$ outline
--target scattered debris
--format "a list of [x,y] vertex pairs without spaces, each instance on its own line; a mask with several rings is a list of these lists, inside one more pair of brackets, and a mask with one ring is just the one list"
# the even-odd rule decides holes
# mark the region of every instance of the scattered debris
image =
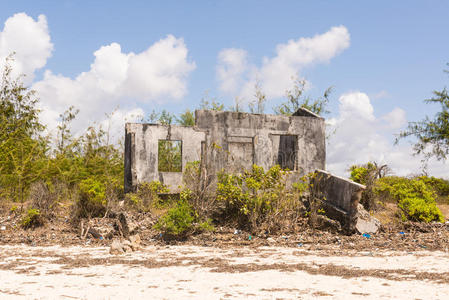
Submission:
[[324,230],[335,233],[343,231],[342,230],[341,225],[339,221],[331,219],[326,216],[322,215],[317,215],[315,219],[315,226],[313,226],[317,229]]
[[135,251],[139,250],[141,246],[141,241],[140,237],[137,233],[136,235],[129,236],[129,239],[120,240],[118,239],[114,239],[111,244],[110,249],[110,251],[109,251],[111,255],[118,255]]

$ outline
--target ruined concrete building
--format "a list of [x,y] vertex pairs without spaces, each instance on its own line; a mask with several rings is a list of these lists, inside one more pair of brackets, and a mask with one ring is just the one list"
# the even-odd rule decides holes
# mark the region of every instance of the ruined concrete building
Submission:
[[245,169],[249,169],[255,164],[267,170],[275,164],[290,170],[288,178],[291,182],[297,181],[301,176],[314,172],[318,174],[315,178],[316,193],[318,200],[322,202],[329,216],[338,220],[349,231],[354,231],[358,216],[357,209],[363,186],[324,171],[326,153],[325,146],[325,119],[305,109],[301,108],[291,116],[259,114],[236,112],[201,110],[195,111],[195,125],[191,127],[171,125],[127,123],[125,130],[125,192],[132,191],[143,182],[159,181],[170,187],[170,191],[176,193],[183,182],[183,172],[188,162],[201,161],[203,169],[213,176],[222,169],[228,172],[240,172]]
[[[195,111],[196,126],[191,127],[172,125],[126,123],[125,132],[125,191],[133,190],[138,184],[157,180],[169,186],[174,192],[182,182],[182,172],[188,162],[201,160],[207,164],[208,174],[214,174],[223,169],[229,172],[239,172],[256,164],[266,169],[278,164],[283,168],[291,170],[294,177],[303,175],[325,167],[325,126],[323,118],[305,109],[300,109],[292,116],[254,114],[235,112],[200,110]],[[166,151],[158,151],[162,149],[170,149],[172,166],[167,166]]]

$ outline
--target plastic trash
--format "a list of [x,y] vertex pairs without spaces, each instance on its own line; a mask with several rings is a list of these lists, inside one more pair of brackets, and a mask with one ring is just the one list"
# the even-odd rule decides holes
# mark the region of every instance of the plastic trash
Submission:
[[250,235],[249,234],[248,240],[252,241],[250,240],[252,240],[252,236]]
[[1,226],[0,229],[1,230],[3,231],[6,230],[6,226]]
[[399,234],[404,235],[406,233],[402,231],[400,232],[399,233]]
[[371,236],[370,234],[366,233],[365,234],[364,232],[363,237],[365,237],[369,239]]
[[241,231],[236,229],[234,232],[234,235],[240,234],[241,232]]
[[303,243],[299,243],[298,242],[297,247],[302,247],[303,245]]

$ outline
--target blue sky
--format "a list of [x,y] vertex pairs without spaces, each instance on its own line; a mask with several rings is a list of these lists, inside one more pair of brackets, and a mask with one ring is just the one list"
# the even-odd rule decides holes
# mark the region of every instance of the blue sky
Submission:
[[[393,166],[397,173],[417,173],[420,166],[419,158],[410,157],[410,146],[405,142],[400,146],[392,146],[393,134],[403,129],[407,121],[419,120],[427,114],[432,115],[437,109],[423,103],[435,89],[441,89],[449,83],[449,77],[442,72],[449,60],[449,1],[441,1],[273,1],[17,1],[0,2],[0,32],[4,32],[0,47],[0,59],[13,48],[16,52],[20,70],[29,74],[27,83],[38,91],[50,126],[61,110],[71,104],[82,109],[78,120],[83,124],[99,119],[119,105],[123,116],[130,111],[147,113],[153,109],[157,110],[166,109],[177,114],[188,108],[195,108],[206,90],[228,106],[232,105],[236,95],[249,102],[254,78],[260,79],[269,96],[266,112],[282,100],[282,90],[287,84],[286,79],[269,77],[271,71],[292,72],[310,83],[309,95],[320,95],[328,86],[334,86],[329,117],[332,125],[337,127],[337,133],[328,145],[328,168],[342,175],[350,164],[373,160],[383,161]],[[110,61],[125,61],[131,52],[141,57],[132,70],[137,70],[132,78],[121,79],[122,65],[109,69]],[[105,77],[110,91],[115,90],[114,80],[127,82],[119,87],[123,95],[110,102],[107,92],[96,90],[95,85],[102,85],[104,80],[91,85],[93,78]],[[121,47],[96,54],[106,59],[102,67],[93,73],[94,53],[102,47],[109,47],[113,43]],[[446,163],[431,163],[431,172],[446,177],[449,173]],[[295,50],[284,56],[277,49],[290,42]],[[304,46],[313,53],[325,52],[308,60],[297,57],[306,56]],[[14,30],[7,30],[6,22],[16,15]],[[148,48],[165,41],[159,50],[146,55]],[[237,79],[231,87],[223,88],[223,81]],[[149,73],[143,66],[156,66],[158,72]],[[150,77],[154,88],[141,87]],[[158,73],[172,74],[160,82]],[[27,28],[35,26],[35,33],[27,35]],[[221,65],[226,72],[222,77],[217,73]],[[22,13],[31,18],[33,22],[23,16],[17,17],[17,13]],[[84,71],[85,79],[76,80]],[[353,137],[358,135],[366,136],[366,140]],[[160,86],[174,86],[173,91]],[[236,64],[226,65],[230,58]],[[46,19],[38,21],[40,14]],[[310,39],[301,43],[300,38]]]

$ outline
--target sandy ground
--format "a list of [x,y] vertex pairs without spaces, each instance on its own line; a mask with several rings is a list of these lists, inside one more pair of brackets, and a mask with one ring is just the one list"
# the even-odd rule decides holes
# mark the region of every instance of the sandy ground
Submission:
[[0,245],[0,298],[53,299],[240,299],[377,299],[381,298],[412,299],[449,299],[449,253],[437,251],[424,251],[408,252],[343,250],[339,252],[308,250],[301,247],[251,247],[221,248],[183,245],[179,246],[148,246],[139,251],[120,256],[109,255],[109,248],[99,247],[69,246],[34,247],[26,245]]

